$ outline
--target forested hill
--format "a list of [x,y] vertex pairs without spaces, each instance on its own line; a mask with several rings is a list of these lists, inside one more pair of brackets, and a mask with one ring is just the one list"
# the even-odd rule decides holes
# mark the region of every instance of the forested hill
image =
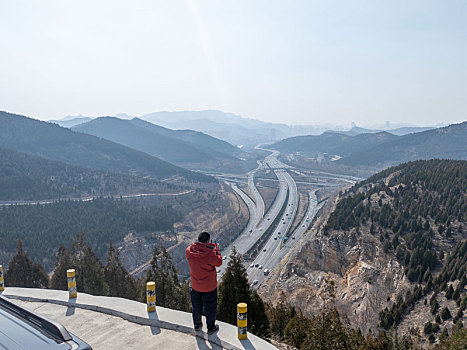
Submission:
[[369,133],[359,134],[354,136],[333,132],[326,132],[320,135],[299,136],[283,140],[272,145],[270,147],[286,153],[304,152],[305,153],[325,153],[334,154],[342,156],[346,156],[366,150],[391,140],[397,139],[398,137],[387,132]]
[[175,184],[134,176],[75,166],[32,155],[0,148],[0,201],[7,201],[12,200],[19,201],[52,200],[98,196],[121,195],[143,193],[163,193],[180,192],[186,189]]
[[[231,158],[236,149],[240,154],[240,150],[225,142],[204,134],[188,130],[186,131],[177,131],[164,128],[136,118],[132,120],[124,120],[113,117],[103,117],[72,127],[73,130],[82,132],[107,139],[150,154],[171,162],[184,165],[196,163],[200,164],[209,162],[219,158]],[[227,150],[228,153],[222,153],[222,150]]]
[[104,140],[94,136],[80,133],[49,123],[40,121],[26,117],[5,112],[0,112],[0,147],[13,150],[37,155],[49,159],[61,161],[65,163],[97,169],[103,169],[109,171],[140,175],[160,179],[172,177],[184,178],[189,181],[210,182],[216,182],[214,178],[210,177],[181,168],[150,155],[110,141]]
[[148,130],[155,134],[169,136],[197,146],[198,147],[226,155],[237,155],[243,153],[240,149],[227,142],[198,131],[190,130],[174,130],[162,127],[138,118],[133,118],[130,122]]
[[459,124],[453,124],[446,127],[405,135],[358,153],[354,153],[348,157],[342,158],[338,162],[345,165],[361,165],[396,164],[416,160],[421,160],[437,158],[467,160],[467,121]]
[[[380,326],[387,329],[402,324],[408,319],[407,324],[422,320],[427,324],[426,335],[436,334],[440,328],[460,327],[456,322],[462,322],[462,315],[467,305],[467,254],[467,161],[441,160],[428,160],[411,162],[387,169],[354,186],[343,195],[327,222],[323,233],[328,237],[348,237],[355,235],[360,241],[379,241],[383,252],[379,257],[386,256],[387,261],[394,259],[403,267],[404,279],[395,276],[398,285],[403,285],[405,279],[412,285],[410,290],[387,302],[380,314]],[[422,299],[429,300],[429,306],[423,306]],[[372,258],[377,260],[378,254]]]
[[330,155],[337,155],[342,158],[335,162],[336,165],[377,167],[381,168],[410,161],[437,158],[467,160],[467,121],[445,127],[401,136],[397,136],[386,132],[361,134],[353,136],[327,132],[318,136],[303,136],[286,139],[272,145],[270,147],[285,153],[291,153],[300,152],[306,154],[328,153]]

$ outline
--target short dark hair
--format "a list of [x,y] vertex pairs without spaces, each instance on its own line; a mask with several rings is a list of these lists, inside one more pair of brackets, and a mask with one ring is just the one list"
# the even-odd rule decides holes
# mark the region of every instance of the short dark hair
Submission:
[[202,243],[207,243],[210,239],[210,234],[207,232],[201,232],[198,237],[198,241]]

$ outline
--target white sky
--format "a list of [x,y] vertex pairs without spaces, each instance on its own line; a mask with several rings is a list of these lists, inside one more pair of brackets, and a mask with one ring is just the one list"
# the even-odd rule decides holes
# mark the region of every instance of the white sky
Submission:
[[295,124],[319,124],[324,123],[369,125],[386,121],[411,123],[423,125],[467,121],[467,2],[463,0],[323,1],[222,0],[108,1],[46,1],[0,0],[0,109],[42,119],[58,119],[70,114],[107,115],[122,113],[137,115],[163,110],[188,110],[217,109],[267,121]]

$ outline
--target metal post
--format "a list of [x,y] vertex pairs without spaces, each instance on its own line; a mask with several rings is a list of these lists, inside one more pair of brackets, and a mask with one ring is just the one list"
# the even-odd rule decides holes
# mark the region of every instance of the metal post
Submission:
[[147,311],[150,312],[154,312],[156,309],[156,299],[155,286],[155,282],[147,282],[147,288],[146,292],[147,298]]
[[238,339],[243,340],[247,339],[247,304],[245,303],[240,303],[238,304],[237,305],[237,317],[238,335]]
[[77,298],[77,288],[75,274],[75,269],[68,269],[67,272],[67,279],[69,295],[69,298]]
[[3,272],[3,268],[1,264],[0,267],[0,292],[5,290],[4,279]]

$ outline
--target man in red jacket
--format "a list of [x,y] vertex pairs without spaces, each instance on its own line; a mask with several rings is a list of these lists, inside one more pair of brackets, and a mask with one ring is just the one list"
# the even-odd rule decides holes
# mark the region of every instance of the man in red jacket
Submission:
[[219,326],[215,324],[216,319],[217,301],[217,278],[216,267],[222,266],[222,257],[220,253],[218,244],[209,243],[210,237],[209,232],[202,232],[198,237],[198,242],[191,245],[186,249],[186,257],[189,263],[191,279],[191,291],[192,313],[195,331],[202,329],[202,321],[201,319],[203,307],[205,312],[208,334],[212,334],[218,330]]

